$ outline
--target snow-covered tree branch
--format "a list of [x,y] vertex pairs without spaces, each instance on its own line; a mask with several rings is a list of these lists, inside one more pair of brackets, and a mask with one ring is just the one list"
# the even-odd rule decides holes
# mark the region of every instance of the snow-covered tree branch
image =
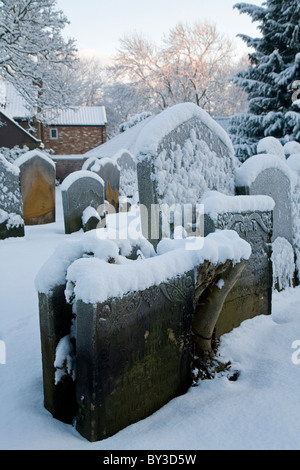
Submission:
[[65,75],[62,71],[66,68],[72,67],[76,56],[76,52],[74,40],[64,41],[62,31],[68,22],[62,11],[56,10],[56,0],[0,0],[0,76],[12,83],[17,90],[27,102],[29,108],[39,112],[39,120],[43,120],[43,109],[48,108],[54,108],[71,105],[71,95],[69,83],[64,79]]

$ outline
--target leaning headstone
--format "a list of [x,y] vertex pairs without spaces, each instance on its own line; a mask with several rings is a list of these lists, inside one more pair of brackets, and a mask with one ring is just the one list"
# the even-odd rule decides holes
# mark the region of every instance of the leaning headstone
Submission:
[[99,214],[96,209],[90,206],[83,211],[82,220],[82,224],[84,232],[96,229],[98,225],[101,221],[101,218]]
[[271,249],[271,241],[273,226],[273,211],[275,204],[272,198],[265,196],[226,196],[217,192],[207,192],[200,201],[204,206],[204,230],[205,236],[217,230],[235,230],[239,236],[251,245],[251,254],[245,270],[229,294],[226,300],[216,326],[215,334],[216,339],[238,326],[245,320],[264,314],[271,314],[272,286],[273,280],[272,276]]
[[33,150],[24,154],[14,162],[20,169],[20,181],[23,204],[23,212],[25,225],[32,225],[45,224],[55,222],[55,185],[56,171],[54,162],[44,153],[38,150]]
[[135,153],[137,160],[138,181],[140,204],[145,208],[144,216],[142,212],[142,232],[156,247],[160,238],[161,226],[157,209],[163,205],[170,207],[176,205],[196,204],[204,193],[209,190],[215,190],[234,195],[234,180],[233,171],[237,163],[231,141],[225,131],[202,109],[191,103],[184,103],[175,106],[161,113],[146,124],[139,135],[135,147]]
[[19,177],[20,171],[18,167],[10,163],[0,154],[0,239],[3,239],[11,237],[20,237],[24,236],[24,228],[23,211]]
[[237,195],[265,195],[269,196],[274,200],[275,204],[273,215],[273,230],[272,243],[278,237],[282,237],[289,241],[293,245],[292,205],[292,198],[291,189],[292,174],[286,162],[274,155],[261,154],[253,156],[244,162],[235,172],[236,188]]
[[120,177],[120,169],[116,161],[110,158],[104,158],[100,159],[90,158],[85,163],[82,169],[91,171],[99,175],[103,179],[105,186],[105,200],[113,207],[117,213],[119,210],[119,199]]
[[120,169],[120,198],[126,199],[126,202],[130,205],[137,203],[139,199],[138,195],[137,172],[137,166],[134,158],[131,153],[126,150],[122,150],[112,157],[117,163]]
[[104,182],[98,175],[90,171],[86,171],[80,170],[69,175],[63,182],[61,186],[63,207],[64,213],[65,233],[69,234],[70,233],[75,232],[83,228],[82,223],[83,212],[90,206],[96,210],[100,207],[104,207]]

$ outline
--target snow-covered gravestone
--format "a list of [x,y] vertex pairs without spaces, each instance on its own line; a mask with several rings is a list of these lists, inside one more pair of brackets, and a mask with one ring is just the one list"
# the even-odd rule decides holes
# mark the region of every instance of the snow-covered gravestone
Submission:
[[120,202],[123,198],[127,204],[135,204],[138,200],[138,195],[137,172],[137,166],[134,158],[129,151],[125,150],[120,150],[113,158],[117,163],[120,169]]
[[292,188],[291,183],[292,179],[292,175],[286,161],[273,154],[260,154],[251,157],[247,160],[235,171],[236,191],[237,195],[266,195],[272,197],[275,203],[273,215],[273,228],[272,243],[278,237],[283,237],[291,244],[293,244],[292,207]]
[[61,186],[64,217],[65,229],[65,233],[69,234],[77,231],[83,228],[83,218],[86,219],[86,214],[85,210],[90,207],[97,211],[100,206],[100,216],[104,206],[104,182],[95,172],[81,170],[70,174],[63,182]]
[[20,181],[23,204],[23,212],[25,225],[30,225],[45,224],[55,222],[55,186],[56,170],[54,162],[44,153],[38,150],[31,150],[15,160],[15,164],[20,168]]
[[166,221],[160,219],[160,213],[164,214],[164,208],[181,207],[185,205],[195,205],[207,190],[217,190],[230,195],[234,195],[234,179],[233,172],[236,165],[232,144],[227,134],[207,113],[197,106],[191,103],[184,103],[175,106],[163,112],[151,120],[143,129],[138,137],[134,151],[137,161],[138,184],[140,204],[146,209],[141,211],[141,218],[143,235],[151,241],[155,247],[162,236],[161,227],[165,227]]
[[226,299],[215,330],[215,335],[217,339],[222,335],[230,331],[241,324],[245,320],[261,314],[271,314],[272,285],[271,240],[273,226],[272,219],[272,214],[275,204],[271,197],[262,195],[250,196],[227,196],[214,191],[205,194],[200,201],[204,207],[204,220],[205,236],[217,230],[233,230],[251,245],[251,254],[245,269]]
[[295,141],[290,141],[285,144],[283,148],[284,148],[284,151],[286,159],[289,159],[289,157],[296,154],[300,155],[300,143],[299,143]]
[[84,164],[82,169],[91,171],[95,173],[101,177],[104,182],[105,186],[105,200],[114,208],[115,212],[119,212],[119,199],[120,177],[120,169],[116,161],[110,158],[106,158],[98,159],[90,157]]
[[18,167],[10,163],[0,154],[0,239],[3,239],[11,237],[20,237],[24,236],[24,228],[23,211],[19,177],[20,171]]

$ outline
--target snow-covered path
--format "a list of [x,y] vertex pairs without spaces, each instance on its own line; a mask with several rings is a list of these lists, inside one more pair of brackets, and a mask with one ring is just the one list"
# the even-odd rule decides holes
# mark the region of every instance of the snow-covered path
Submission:
[[57,223],[43,226],[26,227],[26,238],[0,241],[0,340],[6,343],[6,364],[0,364],[0,449],[92,449],[119,450],[132,449],[155,450],[236,449],[300,449],[298,428],[300,420],[300,365],[291,360],[300,357],[292,346],[293,342],[300,339],[300,287],[273,295],[273,316],[261,316],[245,322],[238,328],[222,338],[220,352],[225,360],[232,360],[233,368],[240,371],[239,379],[234,383],[221,375],[210,381],[204,381],[184,395],[175,399],[150,417],[129,427],[110,438],[100,442],[90,443],[81,437],[72,426],[64,424],[54,419],[43,407],[42,374],[38,306],[34,280],[39,269],[52,253],[57,244],[69,237],[77,237],[81,234],[64,235],[60,198],[58,191]]

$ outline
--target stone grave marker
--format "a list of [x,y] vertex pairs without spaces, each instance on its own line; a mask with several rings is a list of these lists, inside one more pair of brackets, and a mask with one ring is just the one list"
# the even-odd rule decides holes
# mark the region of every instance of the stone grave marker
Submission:
[[110,158],[105,158],[99,159],[91,157],[83,164],[83,169],[91,171],[99,175],[103,179],[105,186],[105,200],[114,207],[115,211],[118,212],[119,210],[119,199],[120,177],[120,169],[116,161]]
[[272,243],[278,237],[283,237],[291,244],[293,244],[292,207],[291,183],[292,179],[291,172],[286,162],[274,155],[266,154],[262,154],[251,157],[247,160],[235,171],[236,189],[237,195],[266,195],[271,197],[275,203],[273,214],[273,228]]
[[20,190],[20,183],[19,179],[20,175],[20,171],[18,167],[10,163],[0,154],[0,239],[3,239],[11,237],[20,237],[24,236],[24,228],[23,211],[22,198]]
[[63,182],[61,186],[64,215],[65,230],[66,234],[75,232],[83,228],[83,222],[82,220],[84,211],[89,207],[93,208],[97,211],[100,206],[104,207],[104,182],[98,175],[90,171],[80,170],[69,175]]
[[23,212],[25,225],[32,225],[45,224],[55,222],[55,185],[56,171],[54,162],[44,153],[38,150],[33,150],[24,154],[14,162],[20,169],[20,181],[23,204]]
[[123,198],[126,202],[129,205],[137,203],[139,199],[138,193],[137,174],[137,166],[133,156],[129,151],[125,150],[120,150],[113,158],[117,163],[120,169],[120,199]]
[[273,211],[275,204],[272,198],[268,196],[226,196],[217,192],[207,192],[201,200],[204,207],[204,235],[220,230],[233,230],[251,245],[251,254],[246,267],[236,284],[228,295],[217,323],[215,332],[216,338],[238,326],[245,320],[261,314],[271,314],[272,286],[271,240],[273,227]]
[[226,133],[207,113],[197,106],[191,103],[184,103],[175,106],[161,113],[146,124],[139,135],[135,146],[140,204],[146,209],[141,217],[143,234],[156,247],[160,238],[161,226],[165,223],[159,221],[159,207],[166,205],[170,208],[175,205],[197,204],[202,195],[209,190],[217,190],[229,194],[234,194],[234,180],[233,171],[237,163],[231,141]]

